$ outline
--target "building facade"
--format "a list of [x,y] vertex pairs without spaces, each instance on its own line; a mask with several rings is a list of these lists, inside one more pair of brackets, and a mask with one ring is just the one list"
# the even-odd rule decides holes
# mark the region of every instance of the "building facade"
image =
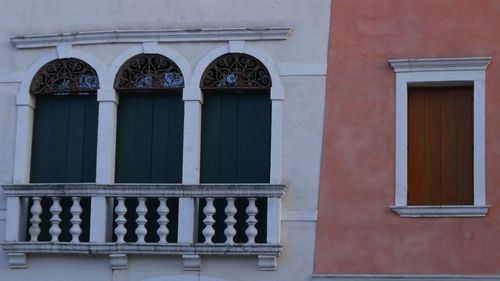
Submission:
[[498,280],[500,256],[495,242],[498,231],[498,156],[497,125],[500,119],[497,93],[500,86],[497,78],[500,73],[496,60],[500,52],[500,38],[496,29],[500,24],[497,16],[500,6],[497,1],[332,1],[326,104],[318,221],[314,269],[315,280]]
[[85,2],[51,1],[47,2],[23,1],[4,5],[1,13],[0,46],[1,169],[0,231],[1,235],[0,270],[1,280],[86,280],[90,277],[96,280],[306,280],[310,277],[313,259],[322,134],[330,2],[320,0],[311,5],[302,1],[215,1],[200,3],[196,1],[175,1],[140,3],[129,1]]

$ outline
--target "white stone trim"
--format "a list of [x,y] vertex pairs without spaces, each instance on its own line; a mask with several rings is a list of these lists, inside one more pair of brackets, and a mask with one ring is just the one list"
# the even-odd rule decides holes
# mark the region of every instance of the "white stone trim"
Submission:
[[[198,87],[202,76],[205,70],[212,61],[223,54],[229,53],[233,50],[253,56],[263,63],[269,72],[272,80],[272,84],[270,96],[272,101],[271,140],[271,161],[270,182],[273,184],[279,184],[282,180],[282,138],[283,114],[283,103],[285,92],[278,67],[270,55],[260,49],[246,45],[240,42],[230,42],[212,50],[203,57],[194,68],[190,83],[191,87]],[[195,156],[199,159],[202,156],[199,154]],[[198,137],[201,138],[201,133]]]
[[116,253],[109,255],[110,259],[110,263],[111,269],[116,270],[128,269],[128,258],[126,254]]
[[117,43],[131,43],[156,42],[210,42],[227,41],[286,40],[291,32],[291,27],[265,27],[263,28],[214,28],[192,29],[167,29],[145,30],[119,30],[97,31],[66,33],[61,34],[29,35],[12,37],[11,40],[18,49],[49,47],[55,46],[61,43],[68,43],[72,45],[106,44]]
[[4,252],[11,253],[50,254],[77,254],[100,255],[118,254],[143,255],[189,255],[193,253],[201,255],[213,255],[218,256],[222,255],[233,256],[255,256],[259,255],[268,256],[279,256],[282,249],[282,245],[272,244],[239,244],[229,245],[221,243],[209,244],[200,243],[196,244],[176,243],[158,244],[160,243],[146,243],[142,244],[134,243],[126,243],[122,244],[112,243],[82,243],[60,242],[56,243],[50,242],[6,242],[1,244]]
[[312,274],[312,280],[317,281],[496,281],[500,279],[500,275],[436,275],[424,274],[400,275],[378,274]]
[[[25,73],[17,97],[17,107],[16,140],[14,164],[14,183],[28,183],[30,179],[32,134],[35,103],[35,98],[29,92],[31,82],[38,70],[47,63],[53,60],[61,58],[77,58],[89,64],[96,71],[99,78],[100,79],[106,75],[105,67],[99,60],[84,52],[72,49],[68,44],[60,44],[57,48],[45,54],[35,61]],[[99,90],[98,92],[98,100],[99,98]]]
[[8,260],[10,268],[13,269],[22,269],[27,268],[27,262],[26,255],[23,253],[7,253]]
[[187,255],[182,255],[183,262],[183,266],[185,271],[200,271],[201,269],[201,259],[199,255],[195,254],[185,254]]
[[448,205],[444,206],[394,206],[390,208],[402,217],[484,217],[488,211],[489,206],[453,206]]
[[484,102],[485,90],[485,70],[491,59],[487,57],[480,57],[476,58],[454,58],[432,59],[412,59],[388,60],[396,75],[396,148],[395,181],[396,186],[395,195],[395,207],[407,206],[407,151],[408,85],[434,85],[465,84],[474,85],[474,141],[474,172],[474,206],[485,206],[485,116],[485,106]]
[[276,271],[277,269],[277,261],[276,256],[260,255],[258,257],[258,267],[260,271]]
[[391,65],[396,73],[403,72],[411,72],[444,71],[455,71],[478,70],[486,70],[487,67],[491,60],[491,57],[467,57],[463,58],[434,58],[412,59],[398,59],[389,61]]
[[[2,185],[2,189],[7,197],[32,197],[36,196],[47,197],[63,197],[67,196],[88,197],[179,197],[191,197],[195,198],[208,197],[266,197],[278,199],[283,197],[287,186],[282,184],[201,184],[197,185],[193,184],[156,184],[154,183],[142,184],[129,183],[125,184],[102,184],[84,183],[42,184],[12,184]],[[280,205],[276,203],[273,207],[274,208]]]

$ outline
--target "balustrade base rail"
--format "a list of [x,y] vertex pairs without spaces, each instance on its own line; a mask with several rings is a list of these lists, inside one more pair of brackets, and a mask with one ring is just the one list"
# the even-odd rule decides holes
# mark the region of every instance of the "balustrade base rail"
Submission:
[[185,270],[193,270],[197,271],[201,269],[201,256],[217,255],[218,256],[257,256],[258,260],[258,269],[264,271],[273,271],[277,269],[276,259],[280,254],[282,249],[282,245],[272,244],[265,244],[241,245],[235,244],[229,245],[216,243],[208,245],[203,243],[197,244],[156,244],[152,243],[144,244],[91,243],[51,242],[5,242],[0,244],[9,257],[10,266],[14,269],[27,267],[26,254],[59,254],[82,255],[109,255],[112,269],[128,269],[128,255],[177,255],[182,257]]
[[47,184],[3,185],[2,189],[7,198],[7,217],[5,243],[0,243],[7,254],[12,268],[26,268],[26,254],[60,254],[109,255],[112,269],[128,269],[128,255],[182,255],[185,270],[201,270],[201,256],[212,255],[257,256],[259,270],[276,270],[276,257],[281,253],[281,202],[286,186],[266,184],[204,184],[200,185],[158,184],[122,184],[102,185],[90,184]]
[[8,253],[23,253],[46,254],[85,254],[96,255],[119,254],[161,255],[183,255],[187,254],[210,255],[262,255],[279,256],[282,246],[274,244],[260,244],[248,245],[244,244],[240,245],[236,244],[231,245],[215,243],[209,245],[201,243],[197,244],[156,244],[152,243],[144,244],[128,244],[106,243],[82,243],[60,242],[56,243],[48,242],[5,242],[1,244],[3,250]]

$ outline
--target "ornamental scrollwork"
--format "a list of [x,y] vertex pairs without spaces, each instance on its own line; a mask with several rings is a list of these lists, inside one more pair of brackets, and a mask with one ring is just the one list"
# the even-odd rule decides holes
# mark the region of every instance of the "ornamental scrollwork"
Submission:
[[272,85],[270,75],[266,67],[259,60],[252,56],[240,53],[231,53],[220,56],[216,59],[208,66],[203,75],[199,86],[203,89],[235,88],[242,89],[257,89],[270,88]]
[[179,89],[184,87],[184,79],[181,70],[173,61],[162,55],[156,54],[141,54],[133,57],[126,61],[119,70],[115,80],[115,89],[118,90],[171,89]]
[[74,58],[65,58],[51,61],[38,70],[33,79],[30,88],[30,94],[50,94],[73,93],[95,93],[99,87],[99,83],[97,73],[92,67],[82,60]]

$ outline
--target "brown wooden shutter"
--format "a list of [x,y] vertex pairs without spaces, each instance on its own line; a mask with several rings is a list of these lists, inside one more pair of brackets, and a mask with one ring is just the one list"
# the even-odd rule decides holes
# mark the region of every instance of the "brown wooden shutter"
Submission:
[[408,205],[473,205],[473,87],[417,87],[409,88],[408,103]]

